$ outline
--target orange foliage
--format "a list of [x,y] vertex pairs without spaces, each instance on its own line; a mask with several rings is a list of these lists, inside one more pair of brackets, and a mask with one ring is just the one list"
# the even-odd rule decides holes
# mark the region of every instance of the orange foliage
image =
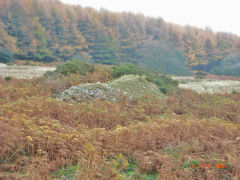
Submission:
[[[126,157],[133,156],[137,163],[139,172],[159,173],[159,179],[202,179],[206,177],[210,179],[222,179],[226,177],[232,178],[239,176],[240,132],[239,126],[240,98],[239,94],[223,95],[202,95],[186,90],[182,90],[164,100],[157,100],[151,97],[146,97],[141,99],[127,100],[123,96],[118,102],[113,102],[98,100],[70,104],[53,98],[52,90],[53,86],[42,79],[28,80],[21,80],[13,79],[7,82],[0,78],[0,179],[49,179],[54,176],[52,172],[62,167],[68,167],[72,165],[77,165],[80,172],[75,174],[75,179],[119,179],[121,171],[114,168],[112,160],[107,162],[107,158],[122,154]],[[88,75],[82,79],[72,75],[66,77],[67,86],[83,82],[107,81],[111,78],[110,74],[99,70],[94,71],[93,76]],[[230,168],[221,170],[215,169],[208,170],[200,169],[192,169],[192,162],[213,164],[221,161],[228,163]],[[71,83],[69,79],[74,79]]]

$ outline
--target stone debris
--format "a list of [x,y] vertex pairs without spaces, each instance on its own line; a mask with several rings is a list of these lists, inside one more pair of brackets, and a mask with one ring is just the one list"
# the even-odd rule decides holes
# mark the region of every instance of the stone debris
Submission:
[[66,101],[70,101],[73,100],[79,102],[81,102],[85,100],[100,99],[105,100],[116,101],[118,97],[122,94],[127,96],[127,97],[131,99],[132,97],[128,95],[128,93],[119,89],[114,88],[107,84],[98,82],[96,83],[91,83],[81,84],[78,86],[73,86],[68,89],[64,91],[59,95],[58,99]]

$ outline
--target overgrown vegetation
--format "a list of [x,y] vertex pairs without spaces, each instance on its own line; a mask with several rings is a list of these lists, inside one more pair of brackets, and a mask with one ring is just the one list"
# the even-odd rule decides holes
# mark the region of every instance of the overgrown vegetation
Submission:
[[130,63],[125,63],[117,66],[113,66],[113,76],[114,78],[118,78],[124,75],[131,75],[129,74],[138,75],[142,75],[146,73],[147,72],[143,69],[135,66],[134,64]]
[[[112,68],[94,64],[94,70],[84,75],[68,73],[64,75],[59,75],[57,79],[51,79],[51,76],[31,80],[17,79],[13,78],[8,82],[0,77],[0,179],[68,179],[173,179],[233,179],[239,177],[240,151],[239,147],[240,137],[239,121],[240,107],[240,98],[239,93],[220,95],[198,94],[189,90],[178,90],[164,99],[158,98],[154,94],[130,100],[123,96],[119,100],[114,102],[102,100],[75,102],[70,103],[57,100],[53,95],[70,86],[77,85],[81,83],[107,82],[113,79]],[[212,166],[208,171],[197,167],[199,163],[208,163]],[[216,163],[223,163],[228,164],[228,168],[213,168]]]
[[[210,29],[203,30],[191,27],[182,27],[164,22],[161,18],[156,19],[130,13],[115,13],[104,10],[97,11],[91,8],[84,8],[77,6],[64,5],[59,0],[0,0],[0,61],[12,65],[14,58],[27,61],[15,61],[16,64],[38,65],[44,62],[66,62],[58,67],[55,71],[46,73],[43,77],[31,79],[17,79],[10,75],[3,76],[0,81],[0,179],[39,180],[46,179],[103,180],[136,179],[153,180],[184,179],[188,180],[197,179],[225,180],[238,179],[240,174],[240,94],[233,88],[230,94],[199,94],[190,90],[177,89],[178,83],[163,72],[186,75],[191,74],[193,70],[200,75],[210,71],[219,74],[239,75],[239,54],[232,54],[240,49],[240,38],[231,34],[223,33],[213,33]],[[96,98],[90,101],[88,97],[77,101],[63,101],[57,98],[63,91],[77,85],[86,89],[90,82],[90,91],[93,84],[103,89],[108,85],[127,91],[136,98],[129,98],[123,94],[119,95],[118,99],[110,101],[106,98]],[[209,164],[209,169],[201,168],[201,164]],[[157,72],[134,66],[135,65],[156,70]],[[106,65],[90,64],[86,62],[94,62]],[[202,81],[203,76],[198,76],[197,81]],[[182,81],[193,81],[192,77]],[[82,59],[85,61],[74,60],[70,59]],[[72,96],[72,90],[67,95]],[[215,164],[225,165],[220,167]]]
[[78,60],[72,60],[74,61],[69,61],[64,64],[57,67],[56,72],[57,73],[59,73],[65,75],[70,74],[68,73],[75,74],[79,74],[85,76],[87,72],[88,73],[92,73],[94,69],[94,65],[92,64],[86,63],[82,61]]
[[[160,75],[156,72],[141,68],[138,67],[130,63],[126,63],[110,67],[108,66],[95,65],[78,60],[68,61],[65,64],[58,66],[56,70],[52,72],[47,72],[45,75],[45,79],[50,81],[55,82],[59,85],[61,84],[65,87],[59,89],[58,91],[69,88],[74,85],[80,85],[81,79],[87,76],[98,78],[104,78],[99,82],[104,82],[118,78],[125,75],[137,75],[141,76],[142,81],[148,81],[157,85],[159,89],[162,93],[167,94],[171,93],[175,91],[178,85],[177,81],[174,80],[169,76],[165,74],[164,75]],[[67,81],[66,83],[72,82],[71,85],[64,85],[64,79],[68,78],[72,76],[72,81]],[[96,71],[100,77],[93,75]],[[79,76],[78,80],[74,77]],[[106,75],[109,78],[102,77]],[[137,87],[142,89],[145,87]],[[63,83],[60,83],[60,78]],[[143,84],[145,83],[140,83]]]
[[105,66],[101,65],[95,65],[87,63],[78,60],[76,61],[69,61],[62,65],[58,66],[58,68],[54,71],[45,73],[43,78],[42,78],[44,82],[52,87],[51,89],[54,94],[60,93],[61,92],[66,89],[70,88],[72,86],[76,86],[82,83],[90,83],[99,82],[97,81],[104,83],[114,78],[112,76],[112,71],[110,67]]

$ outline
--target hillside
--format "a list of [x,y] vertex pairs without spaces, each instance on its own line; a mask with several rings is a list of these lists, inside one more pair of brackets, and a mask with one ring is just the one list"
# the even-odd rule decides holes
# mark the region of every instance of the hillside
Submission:
[[[214,33],[209,29],[204,30],[189,26],[183,27],[165,22],[162,18],[156,18],[146,17],[140,14],[124,13],[116,13],[103,10],[97,11],[91,8],[83,8],[80,6],[74,6],[66,5],[57,0],[0,0],[0,62],[8,62],[14,59],[32,60],[46,62],[80,59],[91,62],[106,64],[117,64],[125,62],[131,62],[136,65],[153,69],[162,72],[166,72],[179,75],[188,75],[196,72],[201,73],[209,72],[217,74],[222,74],[239,75],[235,67],[239,62],[239,54],[235,54],[240,50],[240,38],[232,34],[222,33]],[[233,67],[234,72],[230,71]]]

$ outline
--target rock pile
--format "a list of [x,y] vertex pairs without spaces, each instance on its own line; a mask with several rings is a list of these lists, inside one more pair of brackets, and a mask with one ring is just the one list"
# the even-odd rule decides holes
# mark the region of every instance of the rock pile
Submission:
[[120,94],[123,94],[128,96],[128,93],[124,91],[114,88],[107,84],[98,82],[99,83],[93,83],[81,84],[78,86],[73,86],[70,88],[64,91],[59,95],[58,99],[64,100],[65,101],[69,101],[73,100],[79,102],[81,102],[85,100],[98,99],[108,100],[112,101],[116,101]]

